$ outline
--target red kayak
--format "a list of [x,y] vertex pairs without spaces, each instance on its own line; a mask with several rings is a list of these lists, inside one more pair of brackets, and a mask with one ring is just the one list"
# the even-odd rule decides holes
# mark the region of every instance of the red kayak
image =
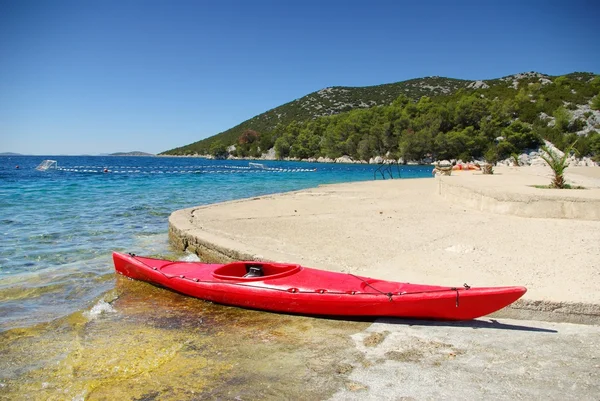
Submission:
[[267,311],[312,315],[343,316],[382,316],[410,318],[450,320],[468,320],[494,312],[514,302],[526,292],[526,287],[501,287],[473,288],[466,285],[459,287],[450,287],[423,285],[380,280],[351,274],[325,271],[292,264],[247,261],[224,264],[209,264],[197,262],[174,262],[114,252],[113,257],[116,271],[125,276],[171,289],[180,293],[217,303]]

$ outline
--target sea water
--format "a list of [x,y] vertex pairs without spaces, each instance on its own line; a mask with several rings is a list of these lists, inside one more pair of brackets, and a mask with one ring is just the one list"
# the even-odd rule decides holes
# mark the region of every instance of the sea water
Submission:
[[[0,325],[0,332],[17,327],[25,327],[44,322],[87,308],[101,295],[114,288],[114,272],[111,259],[111,251],[128,251],[140,254],[162,255],[170,253],[167,236],[169,214],[175,210],[194,206],[312,187],[322,184],[381,179],[381,173],[375,173],[377,166],[361,164],[333,164],[263,161],[253,164],[246,161],[220,161],[195,158],[159,157],[40,156],[1,156],[0,161]],[[430,177],[431,166],[401,166],[401,178]],[[35,168],[45,159],[56,160],[56,167],[40,172]],[[396,169],[391,172],[398,178]]]
[[[133,157],[0,157],[0,355],[0,398],[40,400],[153,399],[170,400],[193,399],[280,399],[282,393],[293,399],[324,399],[347,384],[347,363],[355,354],[351,336],[365,329],[367,322],[330,320],[278,314],[217,305],[114,274],[111,254],[113,250],[173,258],[192,258],[170,248],[167,240],[168,216],[175,209],[310,187],[328,183],[372,180],[377,166],[361,165],[292,163],[266,161],[251,165],[246,161],[216,161],[193,158]],[[430,166],[402,167],[402,178],[430,177]],[[34,169],[44,159],[56,159],[58,167],[44,172]]]

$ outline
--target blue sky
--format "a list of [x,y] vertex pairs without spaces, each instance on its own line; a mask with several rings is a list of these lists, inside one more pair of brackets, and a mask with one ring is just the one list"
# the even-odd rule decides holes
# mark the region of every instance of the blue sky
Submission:
[[595,1],[353,1],[292,1],[74,0],[0,0],[0,152],[17,152],[27,154],[93,154],[137,150],[156,153],[212,136],[264,111],[328,86],[368,86],[433,75],[467,79],[489,79],[532,70],[554,75],[580,71],[600,73],[599,7]]

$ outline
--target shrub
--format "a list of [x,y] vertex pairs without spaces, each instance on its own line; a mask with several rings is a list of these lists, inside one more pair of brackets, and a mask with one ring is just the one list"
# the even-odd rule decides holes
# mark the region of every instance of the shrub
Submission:
[[600,94],[599,94],[592,99],[591,108],[595,110],[600,110]]
[[490,145],[484,154],[484,158],[486,162],[483,167],[483,171],[482,169],[483,174],[493,174],[493,166],[497,163],[498,159],[498,150],[496,146],[492,145]]
[[550,186],[552,188],[562,189],[566,188],[566,185],[564,177],[564,173],[568,165],[566,162],[571,151],[575,151],[575,145],[577,141],[575,141],[565,149],[563,157],[560,156],[547,146],[542,144],[541,149],[545,152],[540,154],[540,156],[548,165],[552,169],[554,176]]

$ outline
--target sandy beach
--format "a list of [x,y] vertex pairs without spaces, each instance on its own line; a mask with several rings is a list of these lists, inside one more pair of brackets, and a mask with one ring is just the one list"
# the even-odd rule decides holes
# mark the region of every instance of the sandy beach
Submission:
[[522,317],[533,317],[529,312],[547,312],[555,314],[550,320],[584,321],[600,317],[600,197],[600,168],[571,168],[567,170],[567,182],[586,187],[581,190],[552,190],[532,187],[549,183],[550,171],[542,167],[498,167],[491,177],[475,172],[459,172],[447,177],[424,179],[375,181],[323,186],[312,189],[174,211],[170,218],[170,238],[177,247],[198,253],[204,260],[221,261],[244,259],[286,261],[313,267],[399,281],[446,285],[468,284],[474,286],[525,285],[529,292],[511,309],[520,311]]

